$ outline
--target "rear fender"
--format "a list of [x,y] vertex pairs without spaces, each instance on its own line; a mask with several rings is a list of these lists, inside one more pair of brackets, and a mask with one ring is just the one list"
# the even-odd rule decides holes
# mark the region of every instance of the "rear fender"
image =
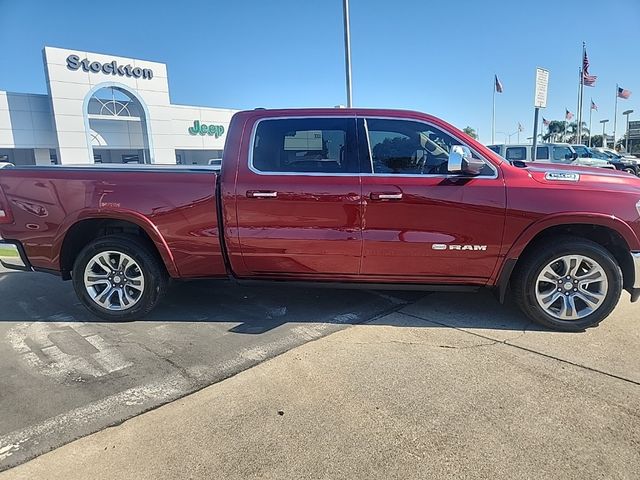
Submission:
[[116,220],[126,221],[136,225],[144,231],[154,243],[161,257],[170,276],[175,278],[180,276],[172,253],[164,238],[155,225],[146,217],[138,212],[127,210],[110,210],[106,212],[102,210],[86,209],[67,216],[64,223],[60,225],[56,237],[52,246],[52,261],[60,266],[62,246],[67,233],[74,225],[82,221],[93,219]]

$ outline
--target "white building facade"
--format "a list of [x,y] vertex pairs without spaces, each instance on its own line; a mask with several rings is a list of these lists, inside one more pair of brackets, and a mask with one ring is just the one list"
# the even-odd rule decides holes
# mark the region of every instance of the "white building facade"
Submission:
[[235,110],[171,104],[166,65],[161,63],[74,50],[45,47],[43,53],[48,95],[6,92],[0,90],[0,161],[23,165],[112,163],[207,164],[209,160],[221,158],[230,120]]

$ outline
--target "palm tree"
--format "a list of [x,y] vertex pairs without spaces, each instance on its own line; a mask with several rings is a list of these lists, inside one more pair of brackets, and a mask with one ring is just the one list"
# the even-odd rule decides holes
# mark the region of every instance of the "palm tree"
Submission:
[[547,134],[543,135],[543,140],[548,141],[555,141],[575,143],[584,143],[589,133],[586,122],[582,122],[582,137],[581,141],[577,142],[577,132],[578,126],[577,122],[566,123],[565,121],[557,120],[552,120],[548,126]]
[[548,141],[556,141],[559,136],[561,140],[564,136],[565,122],[556,120],[551,120],[548,126],[547,134],[543,135],[543,140]]
[[578,134],[578,121],[572,122],[568,124],[567,129],[567,134],[569,134],[569,138],[565,141],[572,143],[585,143],[585,140],[588,138],[589,130],[586,122],[582,122],[581,130],[582,134],[580,139],[577,138]]
[[463,129],[463,131],[464,133],[473,138],[476,139],[478,138],[476,131],[472,127],[468,126]]

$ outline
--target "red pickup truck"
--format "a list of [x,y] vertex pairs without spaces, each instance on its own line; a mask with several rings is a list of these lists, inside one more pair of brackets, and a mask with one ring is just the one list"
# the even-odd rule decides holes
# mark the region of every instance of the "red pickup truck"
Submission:
[[640,296],[640,179],[621,172],[553,165],[510,163],[446,122],[422,113],[392,110],[339,109],[257,110],[236,113],[231,122],[220,172],[210,167],[149,166],[41,167],[7,167],[0,170],[0,257],[5,267],[50,272],[72,281],[81,302],[95,314],[110,321],[137,318],[149,313],[165,292],[169,279],[229,278],[239,282],[318,283],[349,287],[441,290],[474,290],[485,286],[494,289],[501,301],[509,290],[528,318],[552,328],[574,332],[597,324],[612,312],[624,288],[635,302]]

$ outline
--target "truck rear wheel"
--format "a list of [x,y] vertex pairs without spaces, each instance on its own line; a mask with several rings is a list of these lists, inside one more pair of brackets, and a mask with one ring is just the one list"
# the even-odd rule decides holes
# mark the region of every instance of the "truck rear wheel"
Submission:
[[562,236],[554,238],[538,245],[524,256],[515,273],[512,284],[515,299],[521,309],[530,319],[550,328],[563,331],[581,331],[589,327],[596,326],[610,314],[616,306],[621,294],[623,282],[622,272],[613,255],[599,244],[579,237]]
[[168,282],[167,274],[161,261],[146,242],[133,235],[114,235],[97,239],[85,247],[75,260],[72,273],[73,284],[77,295],[87,309],[103,319],[113,321],[122,321],[138,319],[149,313],[157,304],[165,293]]

